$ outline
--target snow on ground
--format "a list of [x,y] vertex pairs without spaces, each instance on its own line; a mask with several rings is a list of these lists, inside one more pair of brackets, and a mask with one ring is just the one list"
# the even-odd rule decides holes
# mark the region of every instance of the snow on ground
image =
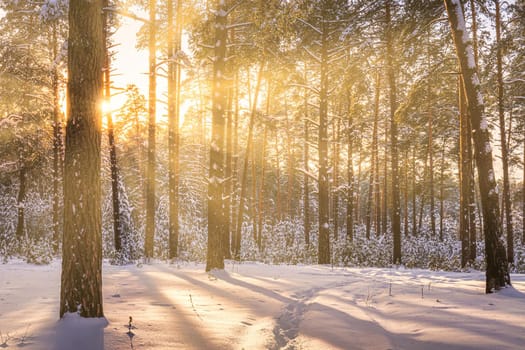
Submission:
[[0,348],[39,350],[106,350],[229,349],[483,349],[524,349],[525,343],[525,275],[512,275],[514,287],[492,295],[484,295],[484,272],[460,273],[440,272],[421,270],[362,268],[332,268],[328,266],[272,266],[253,263],[227,264],[226,269],[207,274],[201,264],[169,264],[158,262],[147,265],[112,266],[104,263],[104,307],[106,319],[83,319],[74,314],[67,314],[63,320],[57,321],[60,283],[60,261],[47,266],[35,266],[16,261],[0,265]]

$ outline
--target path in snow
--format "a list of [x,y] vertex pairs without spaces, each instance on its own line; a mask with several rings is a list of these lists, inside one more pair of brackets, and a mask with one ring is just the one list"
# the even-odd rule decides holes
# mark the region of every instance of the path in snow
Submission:
[[[512,275],[515,287],[494,295],[484,295],[484,273],[451,273],[398,269],[333,269],[323,266],[271,266],[260,264],[228,264],[225,270],[206,274],[202,264],[172,264],[156,263],[140,266],[104,266],[104,310],[108,322],[85,323],[73,317],[57,323],[60,270],[60,262],[47,266],[32,266],[17,262],[0,265],[0,344],[8,331],[7,349],[14,349],[21,345],[30,350],[106,350],[229,349],[439,349],[520,349],[525,343],[525,326],[523,321],[525,313],[525,275]],[[133,337],[128,336],[130,315],[133,319]]]

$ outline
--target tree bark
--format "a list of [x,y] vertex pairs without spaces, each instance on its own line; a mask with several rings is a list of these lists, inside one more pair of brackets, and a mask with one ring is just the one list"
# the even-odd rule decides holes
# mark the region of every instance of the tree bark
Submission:
[[506,286],[510,281],[507,256],[501,238],[502,234],[499,219],[499,209],[498,196],[492,160],[492,153],[487,120],[484,114],[484,105],[471,42],[466,31],[462,5],[458,0],[445,0],[445,4],[464,83],[474,138],[475,152],[484,223],[485,253],[487,267],[486,274],[486,293],[490,293]]
[[[366,236],[369,240],[371,231],[373,212],[378,210],[378,202],[374,200],[377,194],[376,192],[377,171],[378,173],[377,164],[377,143],[379,107],[380,89],[380,75],[378,70],[375,75],[374,111],[374,116],[371,147],[371,153],[370,172],[366,216]],[[375,230],[377,231],[378,227],[378,224],[376,220]]]
[[459,160],[460,164],[459,168],[460,202],[459,235],[461,242],[461,267],[465,267],[470,260],[470,235],[469,214],[470,208],[469,204],[470,186],[470,172],[471,160],[468,155],[468,139],[472,136],[469,132],[468,123],[467,107],[466,103],[464,87],[461,76],[458,76],[458,94],[459,116]]
[[319,188],[318,201],[319,208],[318,215],[319,234],[318,241],[318,264],[327,264],[331,262],[330,244],[329,207],[329,189],[328,166],[328,24],[323,20],[321,38],[320,87],[319,100],[320,98],[319,117],[318,144],[319,169],[318,172],[318,184]]
[[391,5],[389,0],[386,4],[386,30],[387,72],[389,83],[390,114],[391,154],[391,170],[392,192],[392,222],[393,246],[393,264],[401,264],[401,238],[400,215],[400,202],[399,179],[397,136],[398,138],[397,123],[395,113],[397,109],[397,99],[396,82],[394,62],[395,57],[391,24]]
[[504,107],[504,92],[502,60],[503,56],[501,38],[501,25],[500,2],[499,0],[494,0],[496,9],[496,34],[497,56],[497,94],[499,121],[503,177],[503,195],[504,213],[506,226],[507,244],[507,258],[510,264],[514,264],[514,240],[512,218],[512,207],[510,197],[509,163],[508,156],[508,148],[507,146]]
[[102,99],[104,55],[104,44],[102,11],[103,5],[102,0],[72,1],[69,6],[68,75],[68,98],[69,102],[66,135],[64,190],[64,237],[62,253],[62,268],[60,306],[60,317],[69,312],[79,312],[82,317],[103,317],[102,278],[102,257],[100,165],[101,131],[101,116],[100,103]]
[[[58,255],[59,244],[61,239],[60,218],[60,189],[63,172],[62,167],[62,148],[63,144],[62,139],[62,126],[60,104],[59,65],[55,65],[52,78],[53,96],[53,216],[52,220],[53,224],[53,252]],[[52,41],[53,59],[55,63],[58,58],[58,39],[57,28],[58,24],[55,22],[53,25],[53,36]]]
[[146,223],[145,246],[145,258],[153,258],[154,250],[155,220],[156,196],[156,101],[156,9],[156,0],[149,0],[149,17],[150,22],[149,27],[148,47],[149,51],[149,91],[148,124],[148,140],[147,163],[146,188]]
[[180,65],[178,61],[177,55],[181,48],[182,13],[182,0],[176,0],[176,7],[174,12],[173,0],[168,0],[167,4],[168,10],[167,16],[168,24],[167,32],[168,72],[168,148],[169,178],[168,182],[169,210],[169,258],[172,259],[178,256],[179,224],[179,185],[180,181],[179,166],[179,152],[180,146],[179,125],[180,117],[179,113],[180,107]]
[[227,9],[225,1],[219,1],[216,6],[215,17],[215,33],[214,42],[216,43],[215,47],[213,69],[212,110],[211,136],[209,173],[208,188],[208,232],[207,253],[206,272],[215,269],[224,269],[224,259],[222,243],[224,235],[226,217],[224,207],[225,201],[224,196],[225,190],[224,186],[225,174],[224,164],[225,148],[225,115],[227,107],[227,88],[225,76],[226,68],[227,26]]
[[[348,189],[346,205],[346,239],[351,242],[354,238],[354,194],[355,188],[353,164],[353,148],[354,135],[353,131],[354,125],[353,117],[354,109],[353,102],[354,104],[352,93],[350,89],[347,90],[347,112],[348,116],[347,129],[347,177]],[[367,240],[369,237],[369,232],[367,235]]]
[[[107,10],[104,13],[104,41],[105,45],[104,56],[104,100],[106,107],[105,116],[107,120],[107,129],[110,158],[111,187],[112,195],[113,223],[114,248],[117,253],[120,253],[122,249],[122,236],[123,234],[121,225],[119,193],[118,186],[118,178],[119,176],[118,171],[117,156],[114,131],[112,114],[110,109],[111,91],[111,70],[109,47],[109,16]],[[103,6],[108,7],[108,0],[103,0]]]

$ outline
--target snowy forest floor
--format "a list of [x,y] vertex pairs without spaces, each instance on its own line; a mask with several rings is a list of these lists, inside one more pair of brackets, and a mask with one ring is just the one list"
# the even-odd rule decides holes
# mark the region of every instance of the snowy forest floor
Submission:
[[[60,279],[60,260],[44,266],[27,265],[19,260],[0,265],[0,348],[40,350],[106,350],[230,349],[521,349],[525,342],[525,275],[512,275],[513,287],[491,295],[484,295],[484,272],[456,273],[410,269],[348,268],[332,268],[328,266],[275,266],[253,263],[227,264],[225,270],[206,273],[203,265],[190,263],[170,264],[159,262],[143,265],[113,266],[105,263],[103,267],[105,319],[83,319],[71,313],[58,322]],[[130,315],[133,321],[131,332],[128,324]]]

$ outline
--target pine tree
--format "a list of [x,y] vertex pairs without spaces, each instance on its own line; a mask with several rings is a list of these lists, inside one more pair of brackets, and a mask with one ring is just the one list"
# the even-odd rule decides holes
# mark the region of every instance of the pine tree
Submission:
[[100,102],[102,97],[104,57],[103,19],[101,15],[103,6],[102,0],[88,1],[71,1],[69,7],[68,74],[69,78],[68,91],[69,103],[66,133],[64,190],[64,231],[60,307],[60,317],[69,312],[77,312],[84,317],[103,317],[101,231],[101,200],[100,171],[101,119]]

